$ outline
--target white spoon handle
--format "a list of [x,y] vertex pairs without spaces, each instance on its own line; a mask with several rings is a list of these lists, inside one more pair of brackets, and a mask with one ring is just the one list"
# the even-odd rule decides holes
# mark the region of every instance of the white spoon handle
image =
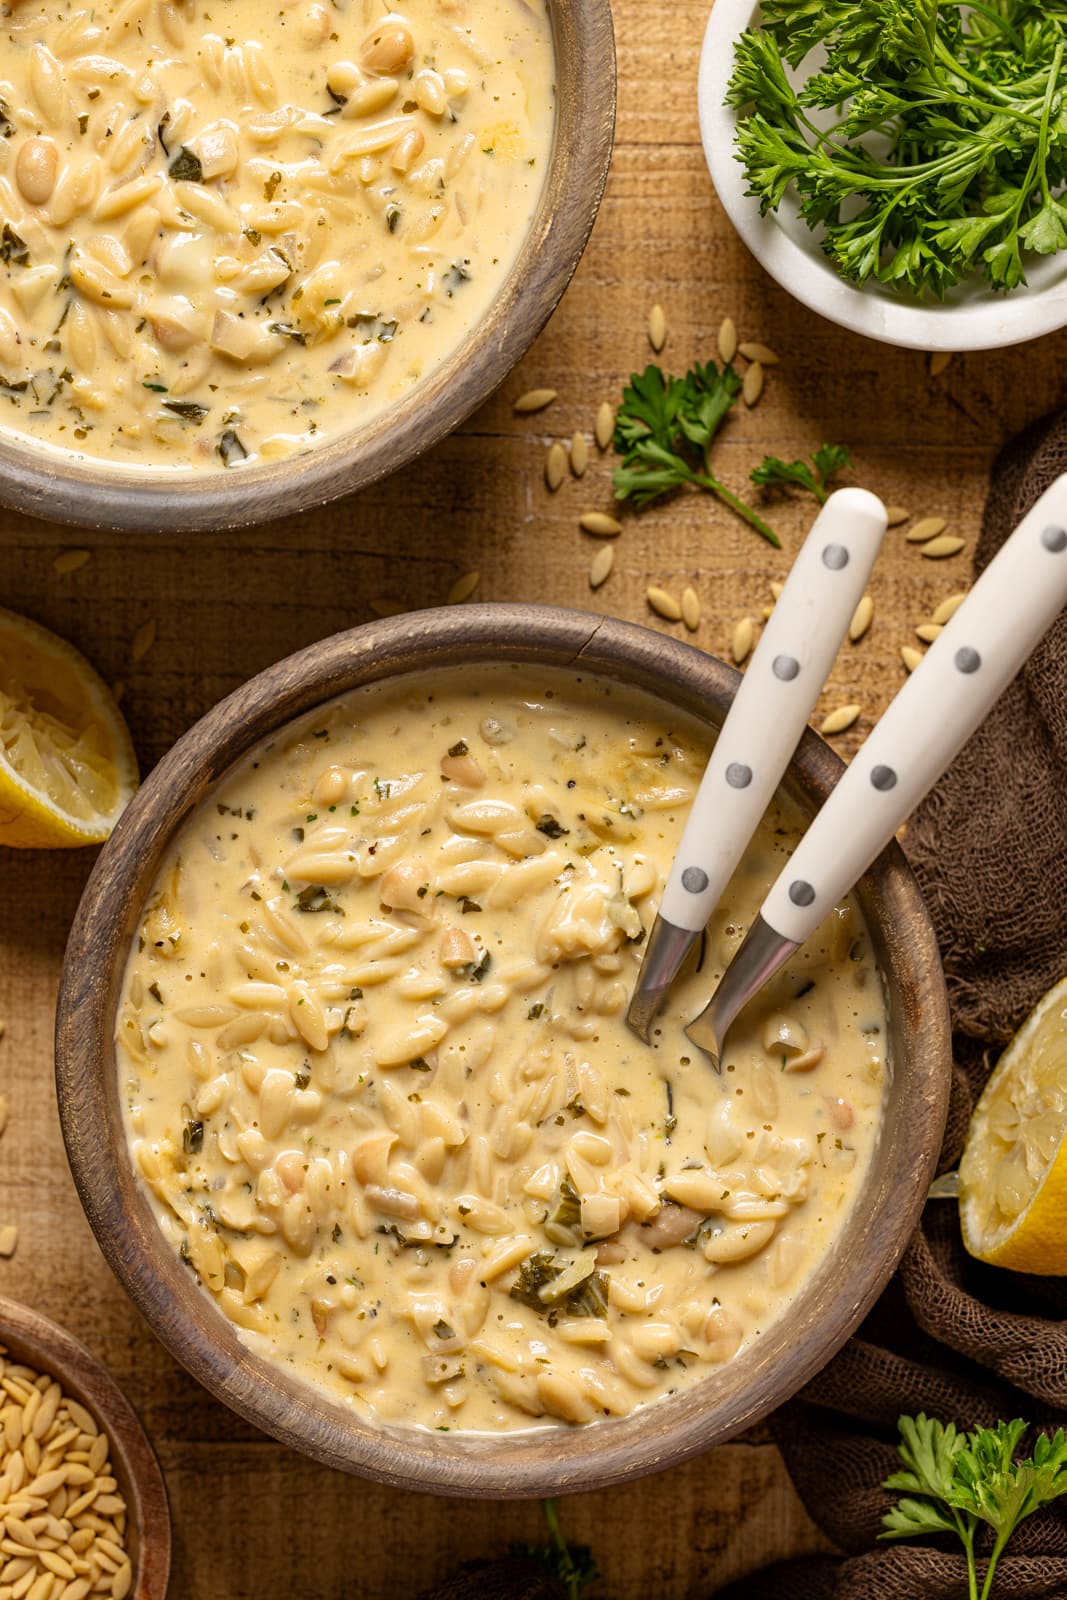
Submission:
[[[764,903],[760,916],[778,935],[795,945],[803,942],[860,877],[958,753],[1067,602],[1067,474],[1049,488],[1001,549],[890,705],[806,833]],[[1012,781],[1012,773],[989,772],[989,783]]]
[[794,752],[864,590],[887,525],[883,504],[866,490],[851,488],[832,493],[820,512],[792,568],[735,697],[694,800],[658,912],[664,921],[695,934],[702,930],[715,909]]

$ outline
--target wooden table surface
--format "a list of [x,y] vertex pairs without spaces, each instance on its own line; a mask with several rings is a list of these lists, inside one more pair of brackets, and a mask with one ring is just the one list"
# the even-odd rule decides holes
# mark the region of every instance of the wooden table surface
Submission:
[[[786,548],[778,554],[705,496],[687,496],[625,521],[612,578],[594,594],[586,578],[597,543],[576,528],[581,511],[611,508],[610,461],[596,451],[588,475],[549,495],[541,475],[548,442],[592,427],[597,406],[651,357],[646,328],[651,305],[663,305],[670,330],[661,360],[671,371],[713,356],[721,318],[780,353],[757,408],[732,416],[716,453],[723,479],[739,490],[765,450],[793,458],[828,440],[849,445],[857,462],[852,478],[918,514],[942,514],[968,547],[949,561],[928,561],[895,530],[871,585],[875,620],[861,644],[843,649],[821,708],[858,701],[864,714],[840,745],[848,751],[901,682],[900,648],[938,600],[964,584],[991,459],[1000,442],[1058,402],[1063,337],[1005,352],[956,358],[935,378],[923,354],[891,350],[840,331],[803,310],[768,279],[734,236],[713,195],[698,141],[694,84],[707,0],[615,0],[621,90],[613,171],[593,239],[570,291],[523,365],[466,427],[414,466],[360,498],[250,532],[195,538],[82,533],[0,512],[0,601],[71,637],[125,694],[124,707],[146,770],[196,717],[256,670],[315,639],[370,618],[375,601],[416,608],[441,602],[464,572],[480,572],[476,599],[552,601],[649,623],[723,655],[738,618],[759,616],[806,528],[812,505],[798,498],[770,509]],[[18,1221],[18,1252],[0,1266],[0,1289],[60,1319],[108,1364],[140,1411],[167,1474],[175,1525],[174,1600],[333,1600],[414,1595],[464,1557],[504,1552],[510,1539],[538,1536],[538,1508],[448,1502],[390,1492],[313,1465],[256,1433],[200,1390],[155,1341],[106,1268],[79,1208],[62,1149],[52,1090],[51,1022],[64,938],[94,853],[0,852],[0,1080],[12,1103],[0,1154],[0,1221]],[[794,1495],[774,1447],[755,1438],[626,1489],[576,1498],[565,1507],[568,1532],[595,1545],[605,1578],[592,1594],[626,1600],[704,1596],[729,1579],[787,1552],[824,1547]],[[652,615],[644,598],[648,584],[699,591],[704,617],[695,636]],[[558,389],[555,405],[531,419],[513,415],[511,400],[532,385]],[[90,562],[66,577],[54,572],[55,557],[71,547],[91,550]],[[156,641],[141,662],[131,660],[132,637],[148,621],[157,624]]]

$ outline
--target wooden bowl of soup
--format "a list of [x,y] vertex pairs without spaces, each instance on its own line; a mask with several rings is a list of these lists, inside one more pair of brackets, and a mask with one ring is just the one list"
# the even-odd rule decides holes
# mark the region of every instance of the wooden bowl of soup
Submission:
[[[0,1296],[0,1340],[5,1388],[0,1472],[6,1483],[7,1538],[19,1543],[19,1522],[29,1526],[32,1546],[22,1554],[9,1548],[4,1560],[24,1562],[4,1580],[15,1583],[34,1570],[41,1579],[49,1572],[73,1586],[85,1581],[87,1591],[128,1595],[133,1600],[165,1600],[170,1566],[171,1534],[166,1490],[157,1459],[133,1409],[107,1370],[65,1329],[31,1308]],[[37,1524],[42,1515],[53,1519],[47,1527]]]
[[259,674],[186,733],[144,783],[96,863],[70,936],[57,1012],[57,1080],[63,1133],[82,1204],[111,1266],[167,1348],[218,1398],[277,1438],[331,1465],[402,1487],[461,1495],[534,1496],[600,1487],[680,1461],[745,1429],[802,1387],[854,1331],[891,1275],[920,1214],[940,1143],[951,1074],[947,1003],[934,935],[914,879],[895,844],[732,1029],[720,1078],[683,1035],[842,763],[808,733],[648,1047],[626,1030],[625,1010],[677,835],[739,675],[713,657],[640,627],[552,607],[489,605],[400,616],[327,639]]
[[185,3],[157,7],[132,30],[119,0],[58,14],[40,0],[23,0],[9,21],[2,129],[9,159],[0,255],[0,387],[5,402],[0,441],[0,500],[25,512],[88,526],[205,530],[255,523],[315,506],[373,483],[436,443],[490,395],[530,346],[571,280],[596,215],[610,160],[615,107],[615,62],[610,0],[418,0],[333,7],[324,0],[286,0],[267,12],[253,0],[230,0],[225,27],[199,23]]

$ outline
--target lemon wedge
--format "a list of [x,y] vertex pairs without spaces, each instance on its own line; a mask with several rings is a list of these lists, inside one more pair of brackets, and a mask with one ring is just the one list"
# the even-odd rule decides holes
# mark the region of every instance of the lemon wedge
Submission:
[[964,1244],[971,1255],[998,1266],[1045,1275],[1067,1275],[1067,982],[1065,978],[1044,996],[1003,1053],[973,1113],[959,1173],[959,1203]]
[[78,847],[106,839],[137,785],[137,764],[128,730],[111,691],[75,647],[32,621],[0,608],[0,845],[28,848]]

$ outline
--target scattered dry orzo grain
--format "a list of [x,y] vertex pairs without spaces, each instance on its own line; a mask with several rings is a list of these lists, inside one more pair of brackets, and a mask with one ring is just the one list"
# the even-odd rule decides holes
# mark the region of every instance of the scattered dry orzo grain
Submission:
[[834,709],[825,717],[820,725],[820,732],[825,736],[832,736],[845,731],[855,723],[861,713],[861,707],[857,704],[848,704]]
[[18,1228],[16,1224],[5,1224],[0,1227],[0,1257],[9,1258],[14,1254],[18,1240]]
[[535,388],[526,391],[513,402],[513,410],[520,414],[531,413],[544,409],[556,399],[558,391],[548,388]]
[[689,631],[696,631],[700,623],[701,609],[699,597],[692,586],[685,586],[681,598],[681,608],[683,621]]
[[615,557],[615,545],[607,544],[600,547],[593,556],[589,571],[589,583],[591,588],[597,589],[607,580],[613,568]]
[[566,448],[560,441],[555,441],[549,448],[546,458],[545,469],[545,480],[548,488],[552,493],[559,489],[567,472],[568,457]]
[[57,574],[66,575],[74,572],[85,566],[91,558],[91,552],[86,549],[71,549],[61,553],[52,563],[53,569]]
[[769,620],[773,613],[774,609],[774,604],[769,604],[762,607],[760,612],[761,620],[765,622]]
[[906,669],[909,673],[915,670],[922,660],[922,653],[911,646],[903,646],[900,652],[903,663]]
[[929,373],[932,378],[939,377],[946,369],[952,360],[953,352],[940,351],[931,354],[929,361]]
[[771,581],[769,586],[772,597],[775,602],[779,599],[784,589],[784,582],[780,581]]
[[446,598],[446,603],[451,605],[461,603],[469,598],[475,592],[480,580],[480,571],[472,570],[461,576],[450,589]]
[[649,315],[648,330],[649,340],[655,352],[661,351],[665,343],[667,330],[665,313],[661,305],[657,303],[653,306]]
[[742,395],[745,405],[751,408],[756,405],[763,391],[764,383],[764,369],[761,363],[755,362],[746,370],[742,385]]
[[910,543],[923,543],[935,537],[943,531],[946,525],[946,518],[937,516],[932,516],[921,519],[912,526],[905,535],[906,541]]
[[579,517],[579,525],[583,531],[601,537],[615,537],[621,533],[622,527],[618,520],[608,514],[598,511],[586,511]]
[[664,619],[670,621],[677,621],[681,619],[682,614],[679,602],[670,592],[660,586],[649,586],[646,591],[646,598],[651,609]]
[[766,366],[777,364],[779,360],[777,353],[765,344],[757,341],[746,341],[739,344],[738,351],[746,360]]
[[132,640],[130,653],[132,662],[137,663],[145,657],[155,641],[157,633],[157,625],[155,620],[150,620],[141,625],[136,632]]
[[923,544],[920,548],[920,554],[926,558],[939,559],[950,557],[960,552],[965,547],[965,540],[956,536],[942,535]]
[[942,626],[933,622],[919,624],[915,629],[916,636],[924,643],[930,644],[938,637],[942,630]]
[[865,634],[870,626],[873,616],[873,600],[869,594],[865,594],[858,603],[849,624],[848,635],[851,642],[858,642]]
[[601,450],[607,450],[612,442],[615,425],[615,414],[614,409],[609,402],[603,401],[600,405],[597,412],[594,431],[597,444]]
[[719,328],[717,342],[720,359],[725,365],[733,361],[738,349],[738,341],[736,327],[733,319],[727,315],[722,321]]
[[383,597],[368,600],[368,606],[377,618],[386,618],[400,614],[405,610],[403,603],[391,598]]
[[886,507],[887,526],[892,527],[897,526],[909,520],[911,513],[907,508],[899,505],[890,505]]
[[966,597],[965,592],[958,592],[949,596],[936,607],[932,615],[932,622],[943,625],[949,621]]
[[730,647],[730,654],[735,664],[740,665],[748,656],[753,646],[755,634],[754,624],[751,618],[746,616],[740,619],[735,625],[731,634]]
[[570,468],[575,477],[583,477],[589,465],[589,452],[588,443],[584,434],[576,431],[572,438],[570,448]]

